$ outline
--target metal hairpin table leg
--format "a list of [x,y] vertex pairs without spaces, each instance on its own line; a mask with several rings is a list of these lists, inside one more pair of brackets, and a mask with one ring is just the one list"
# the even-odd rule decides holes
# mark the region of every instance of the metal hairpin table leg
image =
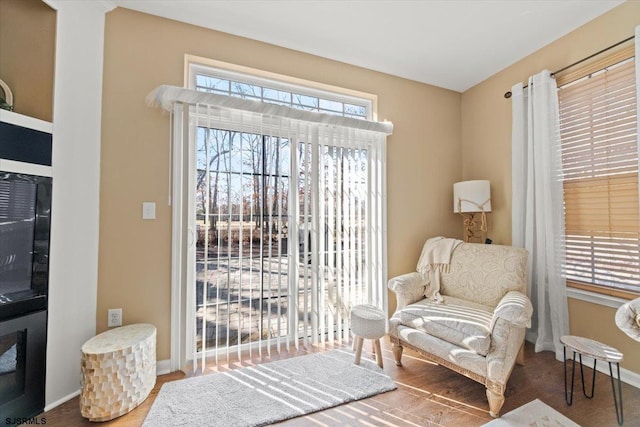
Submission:
[[566,350],[566,346],[563,347],[564,369],[565,401],[570,406],[572,405],[573,397],[574,386],[575,366],[575,359],[576,351],[573,352],[573,360],[571,374],[571,386],[570,395],[568,395],[567,390],[568,386],[567,385],[567,365]]
[[[583,371],[582,354],[579,353],[580,365],[581,377],[583,394],[586,398],[590,399],[593,398],[595,389],[595,385],[596,369],[597,359],[594,359],[593,371],[592,380],[592,387],[591,394],[587,395],[585,388],[584,374]],[[574,359],[575,357],[575,352],[574,354]]]
[[578,354],[579,361],[583,395],[589,399],[593,398],[595,389],[595,380],[597,359],[594,359],[593,373],[592,380],[592,389],[590,395],[587,394],[585,386],[583,365],[582,360],[582,354],[573,351],[572,365],[571,374],[571,388],[569,396],[567,393],[567,376],[566,367],[567,363],[566,354],[566,346],[563,347],[564,363],[565,395],[565,399],[566,403],[570,406],[572,405],[574,388],[575,369],[575,365],[576,353]]
[[616,363],[617,371],[618,391],[617,395],[616,393],[612,365],[609,361],[609,366],[611,382],[612,386],[613,397],[615,406],[617,421],[619,425],[623,425],[623,416],[622,393],[622,389],[620,375],[620,368],[619,363]]

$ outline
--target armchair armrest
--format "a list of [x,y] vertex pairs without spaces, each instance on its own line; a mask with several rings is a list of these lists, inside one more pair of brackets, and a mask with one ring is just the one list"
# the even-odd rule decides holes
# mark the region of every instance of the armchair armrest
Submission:
[[515,326],[502,318],[498,318],[492,333],[492,342],[490,350],[486,357],[487,369],[487,388],[492,390],[500,394],[506,389],[506,384],[515,364],[518,354],[524,342],[526,328]]
[[396,295],[397,303],[397,311],[412,303],[424,298],[424,295],[426,287],[426,281],[421,274],[417,272],[414,272],[391,278],[388,283],[388,288],[392,290]]
[[533,311],[532,305],[529,299],[524,293],[517,291],[511,291],[504,295],[504,296],[495,308],[490,327],[491,331],[499,319],[503,319],[512,325],[518,327],[531,327],[531,318]]

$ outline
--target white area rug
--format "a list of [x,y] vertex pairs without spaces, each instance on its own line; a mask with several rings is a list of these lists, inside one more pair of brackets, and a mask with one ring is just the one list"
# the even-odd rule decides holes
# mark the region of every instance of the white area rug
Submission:
[[374,362],[363,359],[360,365],[354,365],[354,354],[348,351],[335,350],[327,352],[302,356],[229,371],[181,380],[164,384],[154,402],[144,422],[143,427],[185,426],[256,426],[268,424],[321,410],[395,389],[396,385]]
[[580,427],[579,425],[538,399],[537,399],[517,408],[495,420],[483,425],[482,427],[576,427]]

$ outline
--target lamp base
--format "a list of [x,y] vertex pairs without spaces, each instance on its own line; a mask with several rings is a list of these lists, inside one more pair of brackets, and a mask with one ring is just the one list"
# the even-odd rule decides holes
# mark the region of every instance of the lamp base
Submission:
[[469,243],[484,243],[486,238],[486,230],[483,230],[481,225],[482,221],[476,217],[476,213],[461,213],[463,220],[463,238],[464,242]]

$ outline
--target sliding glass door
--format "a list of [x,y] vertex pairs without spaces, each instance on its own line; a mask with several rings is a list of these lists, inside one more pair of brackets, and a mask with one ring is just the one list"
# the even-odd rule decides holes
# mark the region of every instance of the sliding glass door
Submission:
[[195,340],[197,352],[207,349],[228,351],[241,345],[254,349],[253,343],[276,341],[280,344],[289,334],[288,312],[290,267],[289,244],[290,145],[287,139],[259,134],[198,127],[196,135],[196,182],[195,209],[197,238],[195,248],[196,278]]
[[[384,135],[334,127],[324,127],[243,113],[233,118],[228,111],[196,107],[183,120],[176,116],[176,134],[189,138],[186,162],[182,176],[188,190],[184,220],[176,218],[176,226],[182,233],[178,240],[186,255],[184,259],[183,304],[184,321],[183,360],[227,362],[302,346],[349,341],[349,311],[354,304],[372,303],[386,309],[384,243]],[[184,132],[181,123],[188,125]]]

